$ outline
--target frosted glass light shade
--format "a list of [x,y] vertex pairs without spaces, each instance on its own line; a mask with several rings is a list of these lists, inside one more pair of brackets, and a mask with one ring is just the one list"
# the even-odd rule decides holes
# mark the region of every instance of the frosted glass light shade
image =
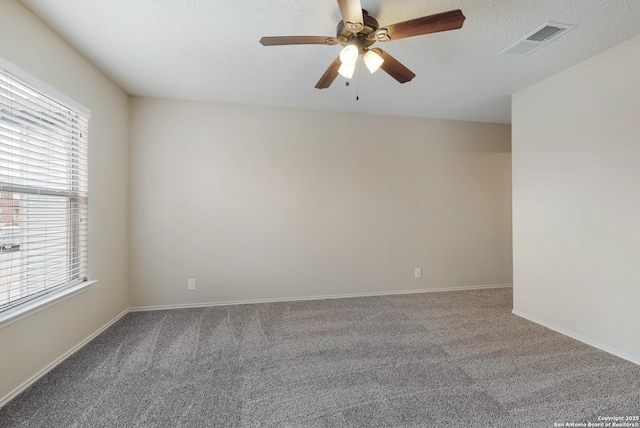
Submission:
[[352,45],[348,45],[343,48],[340,54],[340,59],[343,65],[355,65],[357,59],[359,54],[357,46]]
[[384,60],[380,55],[373,51],[369,49],[365,54],[363,58],[366,66],[371,73],[373,73],[378,70],[384,61]]
[[344,77],[348,79],[352,78],[353,75],[356,67],[355,64],[347,64],[343,63],[338,70],[338,73]]

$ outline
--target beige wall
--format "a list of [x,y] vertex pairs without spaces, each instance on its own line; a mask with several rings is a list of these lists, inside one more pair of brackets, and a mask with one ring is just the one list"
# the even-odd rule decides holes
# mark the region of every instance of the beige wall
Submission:
[[513,98],[513,178],[514,310],[580,336],[640,363],[640,311],[638,307],[640,299],[640,108],[640,36],[519,92]]
[[23,6],[15,0],[0,0],[0,56],[92,110],[90,125],[89,180],[90,200],[89,223],[89,277],[100,281],[89,290],[12,324],[0,327],[0,400],[15,388],[79,343],[128,307],[127,282],[128,258],[127,236],[128,126],[128,96]]
[[[510,126],[505,125],[346,114],[217,104],[132,98],[130,241],[131,266],[130,285],[131,306],[165,305],[470,286],[511,283]],[[197,291],[186,291],[187,278],[197,278]],[[415,267],[423,268],[423,279],[413,279]]]

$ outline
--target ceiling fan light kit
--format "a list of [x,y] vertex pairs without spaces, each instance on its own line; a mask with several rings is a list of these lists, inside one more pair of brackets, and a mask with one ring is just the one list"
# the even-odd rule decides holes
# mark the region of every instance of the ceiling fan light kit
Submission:
[[343,65],[355,65],[359,54],[358,48],[354,45],[348,45],[344,47],[340,53],[340,59]]
[[354,64],[348,64],[342,63],[338,70],[338,73],[344,77],[348,79],[352,78],[355,71],[356,66],[354,62]]
[[384,59],[373,50],[367,50],[367,52],[363,55],[363,59],[365,64],[368,69],[372,74],[380,68],[384,61]]
[[314,87],[321,89],[328,88],[339,74],[349,79],[353,76],[358,58],[362,54],[365,64],[372,74],[380,67],[400,83],[406,83],[415,77],[414,73],[386,52],[379,48],[369,49],[375,42],[387,42],[403,38],[462,28],[465,18],[460,9],[405,21],[380,28],[377,20],[370,16],[367,11],[362,9],[360,0],[337,0],[343,20],[338,23],[336,37],[316,36],[291,36],[263,37],[259,42],[265,46],[308,44],[333,45],[340,44],[343,48],[338,57],[332,63]]

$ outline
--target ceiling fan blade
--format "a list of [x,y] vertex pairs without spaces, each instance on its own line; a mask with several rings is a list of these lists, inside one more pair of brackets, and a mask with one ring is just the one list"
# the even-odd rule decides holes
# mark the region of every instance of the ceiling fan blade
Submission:
[[415,73],[414,73],[398,61],[393,57],[384,51],[378,48],[372,49],[372,50],[379,54],[383,59],[384,61],[380,67],[392,77],[402,84],[407,82],[411,80],[415,77]]
[[278,36],[274,37],[262,37],[259,42],[264,46],[292,45],[305,44],[311,44],[334,45],[338,43],[338,41],[335,37],[315,36]]
[[361,4],[361,0],[337,0],[345,26],[350,32],[357,33],[364,29],[364,21]]
[[315,88],[320,89],[324,89],[330,87],[330,86],[338,75],[338,70],[341,65],[341,61],[339,55],[332,63],[320,79],[315,86]]
[[[466,18],[460,9],[432,15],[406,21],[390,25],[385,28],[391,41],[394,40],[420,35],[457,29],[461,28]],[[383,38],[379,40],[385,41]]]

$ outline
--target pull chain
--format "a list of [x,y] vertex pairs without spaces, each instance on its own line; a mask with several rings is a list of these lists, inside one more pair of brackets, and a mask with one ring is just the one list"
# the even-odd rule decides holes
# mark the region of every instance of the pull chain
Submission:
[[360,100],[359,99],[359,68],[360,70],[358,63],[356,63],[356,74],[357,72],[356,81],[356,101]]
[[[357,63],[356,64],[356,68],[354,74],[355,74],[356,84],[356,101],[360,100],[359,99],[359,67]],[[346,80],[345,84],[347,87],[350,86],[350,82]]]

